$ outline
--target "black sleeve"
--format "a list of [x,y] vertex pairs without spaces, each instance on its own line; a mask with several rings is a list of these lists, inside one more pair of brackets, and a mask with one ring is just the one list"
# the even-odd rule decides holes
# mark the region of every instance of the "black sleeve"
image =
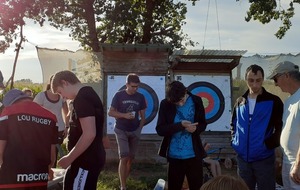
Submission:
[[194,96],[195,100],[195,109],[198,109],[196,110],[195,111],[196,115],[195,116],[195,122],[199,122],[198,123],[195,133],[199,135],[204,131],[205,131],[207,126],[207,122],[205,116],[205,111],[202,100],[200,97],[196,96]]
[[175,133],[184,130],[184,128],[181,123],[181,122],[174,123],[172,120],[171,116],[175,114],[174,111],[176,112],[176,108],[172,109],[173,105],[170,103],[168,103],[166,99],[165,99],[161,101],[159,110],[157,123],[156,128],[157,134],[160,136],[171,136]]
[[274,121],[270,122],[273,124],[274,128],[274,132],[269,138],[265,140],[265,145],[266,143],[267,148],[272,149],[278,147],[280,144],[280,137],[283,123],[282,119],[283,111],[283,104],[280,98],[276,96],[274,100],[274,107],[272,111],[273,112],[272,115],[271,119]]

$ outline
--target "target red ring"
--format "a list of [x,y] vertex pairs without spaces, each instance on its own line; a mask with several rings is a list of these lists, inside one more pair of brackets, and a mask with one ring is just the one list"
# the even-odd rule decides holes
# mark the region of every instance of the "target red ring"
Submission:
[[205,116],[208,124],[212,123],[218,120],[222,115],[224,111],[225,107],[225,99],[220,89],[211,83],[207,82],[196,82],[188,86],[188,90],[193,94],[197,95],[202,98],[203,103],[205,108]]
[[197,95],[203,99],[203,98],[208,99],[206,100],[210,103],[205,107],[205,112],[207,113],[212,111],[214,107],[214,103],[213,98],[211,95],[206,92],[201,92],[197,94]]

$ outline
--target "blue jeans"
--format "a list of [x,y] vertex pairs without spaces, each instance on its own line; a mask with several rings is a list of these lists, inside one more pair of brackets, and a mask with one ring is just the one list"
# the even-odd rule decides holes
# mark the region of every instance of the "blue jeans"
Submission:
[[257,185],[257,190],[275,190],[275,155],[272,155],[272,156],[265,159],[253,162],[246,162],[242,159],[239,157],[237,157],[238,169],[238,173],[241,178],[245,181],[248,186],[250,190],[255,190],[255,186]]

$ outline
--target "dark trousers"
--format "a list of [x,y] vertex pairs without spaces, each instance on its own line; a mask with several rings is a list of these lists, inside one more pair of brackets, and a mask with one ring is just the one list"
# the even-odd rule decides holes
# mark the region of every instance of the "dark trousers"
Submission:
[[64,179],[64,190],[96,190],[98,178],[100,174],[102,168],[100,167],[96,167],[90,170],[86,170],[76,166],[72,165],[66,170],[66,173]]
[[174,159],[170,158],[171,159],[168,159],[169,163],[168,172],[168,189],[173,190],[181,190],[184,179],[185,175],[186,176],[188,181],[189,187],[190,190],[199,190],[202,185],[203,181],[203,176],[202,159],[191,158],[189,159]]
[[241,178],[245,181],[248,186],[250,190],[255,190],[255,186],[257,185],[257,189],[260,190],[274,190],[275,188],[275,155],[272,155],[271,157],[261,160],[249,163],[250,162],[245,162],[242,158],[238,157],[237,156],[238,168],[238,173]]

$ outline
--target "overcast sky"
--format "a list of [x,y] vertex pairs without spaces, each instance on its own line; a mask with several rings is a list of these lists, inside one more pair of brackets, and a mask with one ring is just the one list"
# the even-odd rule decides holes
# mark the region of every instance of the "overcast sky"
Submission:
[[[200,43],[195,47],[188,47],[188,49],[211,49],[234,50],[247,50],[246,56],[250,56],[254,54],[271,55],[285,53],[298,54],[300,51],[300,40],[299,33],[300,25],[296,25],[300,22],[300,9],[298,4],[295,4],[296,14],[292,20],[293,25],[282,40],[277,39],[274,35],[281,24],[280,21],[274,21],[270,24],[264,25],[255,21],[247,22],[243,19],[249,6],[248,0],[241,0],[237,3],[236,0],[202,0],[196,3],[196,6],[190,6],[191,3],[186,1],[188,5],[188,12],[186,16],[186,20],[187,24],[183,27],[184,32],[194,41]],[[72,40],[69,36],[67,31],[59,31],[52,27],[48,26],[40,27],[36,25],[28,24],[24,30],[24,34],[29,42],[25,43],[24,48],[20,53],[15,76],[15,80],[26,79],[30,79],[34,82],[42,82],[42,73],[35,46],[46,48],[50,48],[65,49],[75,51],[80,48],[78,42]],[[10,77],[12,70],[15,55],[14,48],[10,48],[6,53],[0,55],[0,68],[6,81]],[[289,1],[285,0],[280,2],[282,3],[282,7],[286,7]]]

